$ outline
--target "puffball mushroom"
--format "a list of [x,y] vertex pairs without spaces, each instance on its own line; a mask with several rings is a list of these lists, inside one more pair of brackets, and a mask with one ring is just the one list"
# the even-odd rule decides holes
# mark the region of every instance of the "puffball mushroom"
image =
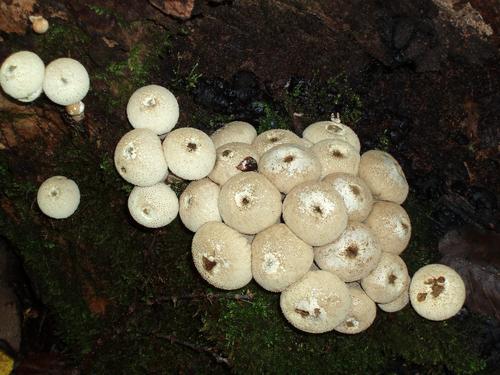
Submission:
[[367,184],[370,188],[375,199],[379,200],[390,201],[401,205],[405,200],[409,191],[409,187],[403,171],[397,161],[388,153],[378,150],[371,150],[364,153],[361,157],[359,168],[359,175]]
[[379,303],[378,306],[383,311],[391,313],[399,311],[403,309],[409,302],[409,286],[401,295],[394,300],[390,302],[386,303]]
[[291,285],[281,293],[280,300],[280,307],[285,317],[292,325],[300,330],[311,333],[324,333],[332,330],[342,322],[346,318],[352,303],[349,291],[345,283],[337,276],[329,272],[320,270],[318,271],[309,271],[298,281]]
[[255,234],[269,227],[279,221],[282,206],[280,193],[268,179],[262,175],[255,172],[246,172],[231,177],[221,188],[219,199],[219,211],[224,222],[229,226],[244,234]]
[[410,280],[407,268],[405,263],[399,256],[389,253],[383,252],[377,267],[367,276],[361,280],[361,286],[367,294],[374,302],[381,303],[387,303],[393,301],[405,291],[408,287]]
[[131,96],[127,105],[127,116],[129,121],[134,128],[146,128],[152,130],[155,134],[160,135],[168,132],[173,129],[177,122],[179,117],[179,106],[176,98],[167,88],[157,85],[149,85],[137,89]]
[[220,185],[222,185],[231,177],[242,172],[253,171],[257,170],[258,167],[259,157],[250,144],[239,142],[231,142],[223,145],[216,150],[216,161],[213,169],[208,176],[213,181]]
[[382,255],[380,247],[372,231],[365,224],[354,222],[350,222],[344,232],[335,241],[324,246],[314,248],[314,256],[316,264],[322,269],[334,273],[340,277],[343,281],[348,282],[359,280],[369,275],[371,271],[375,269]]
[[364,331],[372,325],[376,317],[376,305],[359,286],[349,286],[349,292],[351,296],[352,302],[346,318],[343,322],[334,328],[335,331],[347,334],[356,334]]
[[264,132],[260,134],[256,137],[252,143],[253,146],[258,155],[261,156],[267,151],[276,146],[289,143],[296,144],[303,144],[302,139],[294,133],[288,130],[282,129],[272,129]]
[[46,33],[49,27],[49,22],[42,16],[36,16],[32,15],[28,17],[30,18],[29,19],[32,24],[32,28],[35,33],[40,34]]
[[327,139],[332,139],[339,140],[349,143],[359,154],[360,150],[360,142],[358,137],[351,128],[341,123],[340,118],[332,116],[331,121],[322,121],[311,124],[303,131],[303,138],[304,138],[315,144]]
[[295,186],[303,182],[319,180],[321,172],[321,165],[318,159],[312,152],[297,144],[283,144],[272,148],[262,155],[259,164],[259,172],[265,176],[277,187],[279,191],[286,194]]
[[0,84],[4,92],[13,98],[23,102],[31,102],[40,96],[42,89],[45,73],[45,65],[38,55],[29,51],[20,51],[9,55],[0,67]]
[[179,209],[179,204],[178,199],[175,193],[170,187],[162,182],[152,186],[142,187],[136,186],[132,189],[128,201],[128,209],[133,219],[140,224],[149,228],[157,228],[165,226],[174,220],[178,213]]
[[305,242],[313,246],[322,246],[332,242],[344,231],[347,225],[347,211],[343,200],[330,184],[323,182],[305,182],[294,187],[285,198],[283,204],[283,220],[294,233]]
[[161,142],[155,133],[148,129],[135,129],[128,132],[121,138],[116,147],[114,155],[115,166],[120,175],[127,181],[138,186],[152,186],[165,179],[168,173],[167,165],[162,148]]
[[239,289],[249,283],[252,279],[251,262],[251,246],[246,237],[223,223],[217,222],[207,222],[197,231],[193,238],[192,245],[192,254],[195,266],[199,273],[207,282],[216,287],[227,290]]
[[317,156],[321,164],[321,176],[322,178],[329,174],[339,172],[348,173],[353,175],[357,175],[360,161],[360,157],[359,152],[354,149],[350,144],[344,141],[336,139],[327,139],[314,144],[311,148],[312,152]]
[[59,58],[48,64],[45,70],[45,76],[43,82],[43,90],[47,97],[54,103],[65,106],[80,102],[86,95],[90,86],[90,80],[87,71],[83,65],[76,60],[69,58]]
[[190,231],[195,232],[205,223],[211,221],[222,221],[219,213],[218,204],[220,189],[218,185],[207,178],[195,181],[192,181],[181,194],[179,200],[179,212],[181,220],[183,223]]
[[450,318],[459,312],[465,302],[466,292],[465,286],[463,281],[459,274],[450,267],[440,264],[429,264],[419,269],[413,276],[409,291],[410,299],[412,306],[419,315],[429,320],[440,321]]
[[410,219],[404,208],[395,203],[389,202],[376,202],[373,206],[372,210],[365,222],[373,231],[379,242],[383,251],[398,255],[402,253],[406,248],[410,240],[411,234],[411,226]]
[[241,143],[252,144],[253,140],[257,137],[257,133],[255,128],[250,124],[246,122],[240,121],[234,121],[227,123],[221,128],[215,131],[211,136],[212,141],[217,149],[225,144],[239,142]]
[[163,142],[163,151],[170,170],[179,177],[188,180],[198,180],[207,176],[212,170],[215,164],[216,158],[216,150],[212,141],[209,136],[200,130],[193,128],[179,128],[167,134],[166,138]]
[[44,214],[52,218],[59,219],[63,219],[72,215],[78,207],[80,202],[80,192],[78,186],[74,181],[63,176],[54,176],[45,180],[39,187],[37,195],[37,202],[40,209]]
[[267,290],[274,292],[279,292],[285,289],[291,284],[300,279],[310,268],[313,262],[313,251],[312,247],[301,240],[284,224],[276,224],[257,234],[253,240],[252,245],[252,274],[257,283]]

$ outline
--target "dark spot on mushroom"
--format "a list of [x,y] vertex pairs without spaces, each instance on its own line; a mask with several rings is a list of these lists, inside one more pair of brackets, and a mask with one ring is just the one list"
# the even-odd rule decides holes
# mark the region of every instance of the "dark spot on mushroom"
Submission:
[[251,202],[250,201],[247,197],[244,197],[241,201],[241,202],[243,205],[247,205]]
[[418,293],[417,296],[417,300],[418,302],[422,302],[425,301],[427,294],[428,293]]
[[304,318],[308,317],[310,315],[309,312],[301,309],[296,308],[295,311],[295,312],[299,314]]
[[209,260],[207,257],[203,257],[203,265],[206,270],[210,272],[217,264],[217,262]]
[[273,137],[268,140],[273,143],[274,143],[278,141],[279,139],[277,137]]
[[350,245],[349,245],[345,251],[347,257],[350,258],[355,258],[358,254],[359,249],[358,248],[356,245],[352,244]]
[[121,167],[120,169],[122,173],[126,173],[126,168],[125,167]]
[[194,143],[190,142],[187,144],[188,152],[196,151],[195,150],[197,149],[197,145]]
[[225,150],[222,152],[222,156],[226,157],[230,155],[231,154],[231,150]]
[[442,276],[441,276],[437,279],[438,283],[444,283],[445,282],[445,278]]
[[354,327],[354,323],[352,321],[348,320],[347,322],[346,320],[346,326],[350,328]]
[[354,185],[349,185],[349,187],[351,191],[354,195],[359,196],[361,192],[360,188],[358,186]]
[[315,213],[319,213],[321,216],[323,213],[323,212],[321,208],[321,207],[316,205],[316,206],[313,207],[313,212]]
[[236,167],[239,170],[244,172],[251,171],[255,171],[258,169],[258,165],[256,160],[252,157],[248,156],[243,159]]
[[315,317],[319,317],[319,316],[321,312],[322,311],[318,308],[316,308],[315,307],[314,312]]
[[294,156],[293,155],[289,155],[287,156],[282,160],[286,163],[289,163],[293,161],[294,160]]
[[333,149],[332,154],[333,157],[342,158],[344,157],[343,153],[338,150],[334,150]]
[[389,276],[388,280],[389,284],[394,285],[396,280],[397,280],[397,277],[393,274],[391,273]]
[[435,298],[436,298],[444,291],[445,287],[436,283],[431,287],[432,290],[431,295]]

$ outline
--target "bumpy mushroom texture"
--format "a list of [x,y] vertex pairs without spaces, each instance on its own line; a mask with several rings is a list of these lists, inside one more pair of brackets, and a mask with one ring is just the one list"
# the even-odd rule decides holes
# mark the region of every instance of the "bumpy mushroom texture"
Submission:
[[0,85],[5,93],[15,99],[25,102],[30,102],[38,98],[41,93],[45,74],[45,65],[38,55],[29,51],[19,51],[7,57],[0,67]]
[[406,249],[411,237],[411,224],[410,219],[404,208],[395,203],[389,202],[376,202],[371,212],[364,223],[371,228],[378,240],[383,251],[399,255]]
[[383,252],[377,267],[367,276],[361,280],[362,287],[367,294],[374,302],[381,303],[387,303],[393,301],[403,293],[408,287],[410,279],[406,265],[402,259],[398,256],[390,253]]
[[196,232],[204,223],[211,221],[222,221],[219,213],[218,204],[220,189],[218,185],[207,178],[205,178],[200,180],[191,182],[182,193],[179,199],[179,212],[181,220],[186,227],[193,232]]
[[409,292],[412,306],[419,315],[427,319],[437,321],[448,319],[452,317],[459,312],[465,302],[466,292],[465,285],[459,274],[450,267],[440,264],[429,264],[419,269],[413,276]]
[[327,139],[332,139],[339,140],[349,143],[359,154],[360,150],[360,142],[358,137],[351,128],[337,121],[320,121],[310,125],[303,131],[303,138],[304,138],[315,144]]
[[43,90],[47,97],[54,103],[65,106],[81,101],[86,95],[90,86],[90,80],[87,71],[83,65],[76,60],[69,58],[59,58],[48,64],[45,70],[45,76],[43,82]]
[[294,283],[282,292],[280,299],[280,307],[286,319],[295,327],[300,330],[311,333],[322,333],[331,331],[343,321],[345,320],[351,306],[351,297],[348,289],[344,282],[334,274],[324,271],[309,271],[298,281]]
[[221,191],[219,197],[219,211],[224,222],[241,233],[248,234],[255,234],[265,229],[278,222],[280,218],[282,206],[280,193],[268,179],[262,175],[255,172],[247,172],[236,175],[231,178],[221,187]]
[[207,176],[212,170],[215,164],[216,158],[216,150],[212,141],[209,136],[200,130],[192,128],[179,128],[167,134],[166,138],[163,142],[163,151],[170,170],[179,177],[188,180],[198,180]]
[[134,128],[148,128],[158,135],[166,133],[173,129],[178,120],[179,114],[179,108],[178,103],[174,95],[167,88],[157,85],[150,85],[139,88],[135,91],[130,98],[127,105],[127,116],[129,121]]
[[72,215],[76,210],[80,202],[80,192],[78,186],[74,181],[63,176],[53,176],[44,181],[39,188],[37,195],[37,202],[40,209],[44,214],[52,218],[59,219],[63,219]]
[[349,221],[354,221],[361,222],[365,220],[371,212],[373,204],[373,199],[372,194],[369,188],[366,184],[360,177],[345,173],[334,173],[326,176],[322,181],[325,182],[330,183],[333,187],[342,197],[347,209]]
[[225,144],[217,149],[215,166],[208,176],[213,181],[220,185],[222,185],[231,177],[242,172],[255,171],[258,169],[259,156],[258,155],[250,144],[238,142],[234,142]]
[[315,257],[315,261],[321,269],[329,271],[339,276],[343,281],[348,282],[359,280],[369,275],[371,271],[375,269],[382,255],[380,247],[374,235],[370,229],[363,224],[355,222],[350,222],[345,230],[338,239],[331,243],[314,249]]
[[361,157],[359,168],[359,175],[367,184],[370,188],[375,199],[379,200],[390,201],[401,205],[405,200],[409,191],[409,187],[405,176],[398,162],[388,153],[378,150],[371,150],[364,153]]
[[276,224],[257,234],[252,243],[252,270],[253,276],[257,283],[267,290],[274,292],[279,292],[285,289],[291,284],[300,279],[310,268],[313,262],[313,251],[312,247],[301,240],[294,234],[290,230],[285,224]]
[[251,246],[244,236],[228,226],[219,222],[207,222],[196,233],[193,238],[192,245],[192,254],[194,263],[196,268],[202,277],[209,283],[217,288],[229,290],[237,289],[243,287],[250,282],[252,278],[251,263]]
[[336,139],[327,139],[314,144],[311,148],[312,152],[317,156],[321,164],[321,176],[322,178],[332,173],[346,173],[354,175],[357,175],[360,161],[360,157],[359,152],[354,149],[350,144],[344,141]]
[[255,138],[252,144],[255,150],[260,157],[267,151],[279,145],[284,144],[303,144],[302,139],[291,131],[283,129],[271,129],[260,134]]
[[292,189],[286,197],[283,203],[283,220],[294,233],[305,242],[313,246],[322,246],[332,242],[340,236],[347,226],[347,212],[343,200],[330,184],[322,182],[305,182]]
[[115,166],[120,175],[127,181],[138,186],[152,186],[164,180],[168,173],[167,163],[164,156],[161,143],[156,134],[148,129],[135,129],[128,132],[121,138],[116,147],[114,155]]
[[350,309],[345,320],[333,329],[336,331],[346,334],[356,334],[364,331],[372,325],[376,317],[376,305],[359,286],[348,286],[352,301]]
[[175,219],[179,211],[179,201],[174,191],[167,185],[162,182],[152,186],[144,187],[135,186],[130,193],[128,201],[128,209],[133,219],[140,224],[149,228],[159,228],[167,225]]
[[211,136],[212,141],[217,149],[222,146],[229,143],[239,142],[248,144],[252,144],[257,135],[256,129],[250,124],[246,122],[240,121],[234,121],[226,124],[221,128],[215,131]]
[[391,313],[399,311],[403,309],[409,302],[409,291],[407,288],[401,295],[394,300],[388,303],[383,304],[381,303],[378,304],[378,307],[382,310],[386,312]]

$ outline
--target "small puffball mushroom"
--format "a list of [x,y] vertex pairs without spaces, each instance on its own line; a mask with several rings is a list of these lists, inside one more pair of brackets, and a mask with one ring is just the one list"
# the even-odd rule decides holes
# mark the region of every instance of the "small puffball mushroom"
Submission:
[[83,65],[76,60],[69,58],[59,58],[48,64],[45,70],[45,77],[43,83],[43,90],[47,97],[54,103],[65,106],[81,101],[86,95],[90,86],[90,80],[87,71]]
[[405,176],[398,162],[388,153],[378,150],[371,150],[364,153],[361,157],[359,168],[359,175],[367,184],[370,188],[375,199],[394,202],[401,205],[405,200],[409,191],[409,187]]
[[346,206],[349,221],[356,221],[361,222],[365,220],[371,212],[373,204],[373,199],[372,194],[369,188],[366,184],[360,177],[345,173],[334,173],[326,176],[322,181],[325,182],[330,183],[333,187],[341,196]]
[[303,131],[303,137],[315,144],[327,139],[334,139],[343,141],[349,143],[359,154],[360,150],[360,142],[358,137],[351,128],[341,123],[339,117],[332,117],[332,121],[322,121],[311,124]]
[[254,140],[252,144],[255,150],[260,157],[267,151],[276,146],[289,143],[296,144],[303,144],[302,139],[291,131],[283,129],[272,129],[264,132],[258,135]]
[[283,217],[284,221],[292,231],[300,238],[307,243],[313,246],[322,246],[332,242],[344,231],[347,225],[347,212],[343,200],[330,184],[322,182],[305,182],[293,188],[285,198],[283,204]]
[[285,317],[292,325],[300,330],[311,333],[324,333],[332,330],[342,322],[346,318],[352,303],[350,294],[346,284],[335,275],[329,272],[318,270],[320,271],[309,271],[298,281],[294,283],[282,292],[280,299],[280,307]]
[[66,106],[66,112],[71,116],[74,121],[80,121],[84,118],[84,114],[85,106],[84,104],[81,100],[80,102],[72,104]]
[[179,200],[179,212],[181,220],[186,227],[193,232],[195,232],[205,223],[211,221],[222,221],[219,213],[218,204],[220,189],[218,185],[207,178],[195,181],[192,181],[181,194]]
[[282,205],[281,200],[281,194],[267,178],[256,172],[246,172],[234,176],[227,181],[221,188],[219,199],[219,211],[224,222],[241,233],[248,234],[255,234],[265,229],[278,222],[281,214]]
[[383,252],[378,265],[370,274],[361,280],[362,287],[367,294],[374,302],[381,303],[387,303],[393,301],[405,291],[408,287],[410,279],[406,265],[402,259],[398,256],[390,253]]
[[378,305],[379,308],[384,311],[390,313],[396,312],[402,310],[409,302],[409,290],[407,289],[398,297],[394,300],[390,302],[384,304],[380,303]]
[[215,166],[208,176],[213,181],[220,185],[222,185],[231,177],[242,172],[255,171],[258,167],[259,157],[250,144],[239,142],[231,142],[223,145],[217,149]]
[[375,319],[376,315],[376,305],[359,286],[353,286],[349,285],[349,290],[352,301],[347,317],[343,322],[334,328],[335,331],[347,334],[356,334],[364,331],[371,326]]
[[383,251],[399,255],[405,250],[410,240],[411,234],[411,226],[410,219],[404,208],[395,203],[389,202],[376,202],[371,212],[364,223],[371,228],[378,240]]
[[430,320],[439,321],[447,319],[452,317],[459,312],[465,302],[466,292],[465,285],[462,279],[458,273],[450,267],[440,264],[429,264],[419,269],[413,276],[409,292],[412,306],[419,315]]
[[42,16],[35,16],[31,15],[33,16],[29,16],[29,19],[32,24],[32,28],[35,33],[40,34],[46,33],[49,27],[49,22]]
[[216,158],[216,150],[212,141],[209,136],[200,130],[193,128],[179,128],[167,134],[166,138],[163,142],[163,151],[170,170],[179,177],[188,180],[198,180],[207,176],[212,170],[215,164]]
[[177,122],[179,117],[179,108],[177,100],[173,94],[167,88],[157,85],[149,85],[137,89],[131,96],[127,105],[127,116],[129,121],[134,128],[148,128],[158,135],[166,133],[173,129]]
[[382,255],[380,247],[372,231],[365,224],[354,222],[350,222],[344,232],[332,243],[314,249],[315,257],[315,261],[321,269],[332,272],[339,276],[343,281],[348,282],[359,280],[369,275],[371,271],[375,269]]
[[252,274],[257,283],[267,290],[274,292],[279,292],[285,289],[291,284],[300,279],[310,268],[313,262],[313,251],[312,247],[301,240],[294,234],[290,230],[285,224],[276,224],[257,234],[252,243]]
[[157,228],[165,226],[174,220],[178,213],[179,209],[179,204],[178,199],[174,191],[167,185],[162,182],[152,186],[144,187],[135,186],[131,192],[128,201],[128,209],[133,219],[140,224],[149,228]]
[[23,102],[30,102],[38,98],[42,91],[45,72],[45,65],[38,55],[29,51],[20,51],[10,55],[2,64],[0,68],[0,84],[4,92],[13,98]]
[[221,289],[230,290],[241,288],[250,282],[252,278],[251,263],[251,246],[246,237],[224,224],[219,222],[207,222],[197,231],[193,238],[192,245],[192,254],[194,263],[196,268],[200,274],[207,282],[216,287]]
[[322,178],[331,173],[348,173],[353,175],[357,175],[360,161],[360,157],[359,152],[354,149],[349,143],[338,139],[326,139],[313,145],[311,148],[320,161],[322,170],[321,175]]
[[250,124],[246,122],[240,121],[234,121],[226,124],[221,128],[215,131],[211,136],[212,141],[217,149],[223,145],[230,143],[239,142],[248,144],[252,144],[253,140],[257,137],[257,133],[255,128]]
[[148,129],[135,129],[128,132],[121,138],[116,147],[114,155],[115,166],[120,175],[127,181],[138,186],[152,186],[165,179],[168,173],[167,163],[165,159],[160,141],[155,133]]
[[74,181],[63,176],[53,176],[44,181],[39,188],[37,195],[37,202],[40,209],[44,214],[52,218],[59,219],[63,219],[72,215],[76,210],[80,202],[80,192],[78,186]]
[[294,187],[302,182],[313,181],[318,181],[321,174],[321,165],[317,157],[312,152],[297,144],[283,144],[272,148],[262,155],[259,164],[259,172],[265,176],[277,187],[279,191],[286,194]]

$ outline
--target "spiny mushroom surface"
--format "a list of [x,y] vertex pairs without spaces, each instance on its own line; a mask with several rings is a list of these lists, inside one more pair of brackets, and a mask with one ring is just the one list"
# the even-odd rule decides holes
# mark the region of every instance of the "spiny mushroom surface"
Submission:
[[319,121],[308,126],[303,133],[303,138],[304,138],[315,144],[327,139],[334,139],[343,141],[349,143],[359,154],[360,150],[360,142],[358,137],[351,128],[341,123],[339,118],[332,117],[332,121]]
[[326,139],[313,145],[311,149],[318,158],[321,164],[321,178],[332,173],[348,173],[353,175],[357,175],[360,161],[360,157],[359,152],[354,149],[350,144],[344,141],[336,139]]
[[253,146],[258,155],[261,156],[267,151],[278,145],[291,143],[292,144],[303,144],[302,139],[294,133],[288,130],[282,129],[272,129],[264,132],[260,134],[256,137],[252,143]]
[[9,55],[0,67],[0,84],[2,89],[5,93],[13,98],[23,102],[30,102],[39,97],[42,92],[42,88],[45,74],[45,65],[38,55],[29,51],[20,51]]
[[398,297],[394,300],[390,302],[386,303],[379,303],[378,306],[380,309],[386,312],[391,313],[399,311],[403,309],[409,302],[409,285],[408,288]]
[[44,214],[52,218],[59,219],[63,219],[72,215],[78,207],[80,202],[80,192],[78,186],[74,181],[63,176],[53,176],[44,181],[39,187],[37,195],[37,202],[40,209]]
[[90,86],[90,80],[86,69],[79,61],[69,58],[59,58],[48,64],[45,70],[45,75],[43,83],[43,90],[47,97],[54,103],[65,106],[81,101],[86,95]]
[[346,318],[343,322],[334,328],[335,331],[347,334],[356,334],[364,331],[372,325],[376,317],[376,305],[359,286],[354,286],[348,285],[349,292],[351,296],[352,302]]
[[253,140],[257,137],[257,133],[254,127],[250,124],[246,122],[240,121],[233,121],[226,124],[221,128],[215,131],[211,136],[212,141],[217,149],[222,146],[229,143],[239,142],[248,144],[252,144]]
[[131,192],[128,201],[128,209],[133,219],[140,224],[149,228],[157,228],[165,226],[174,220],[178,213],[179,209],[179,204],[178,199],[174,191],[167,185],[162,182],[155,185],[146,187],[135,186]]
[[208,178],[195,181],[192,181],[181,194],[179,200],[179,212],[181,220],[186,227],[193,232],[195,232],[205,223],[211,221],[222,221],[219,213],[218,202],[220,190],[219,186]]
[[216,154],[216,161],[214,167],[208,176],[210,179],[220,185],[223,185],[231,177],[242,172],[255,171],[258,169],[259,156],[258,155],[250,144],[239,142],[233,142],[225,144],[217,149]]

